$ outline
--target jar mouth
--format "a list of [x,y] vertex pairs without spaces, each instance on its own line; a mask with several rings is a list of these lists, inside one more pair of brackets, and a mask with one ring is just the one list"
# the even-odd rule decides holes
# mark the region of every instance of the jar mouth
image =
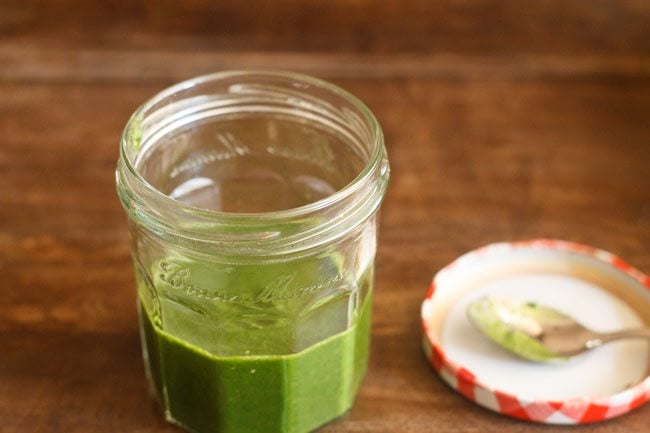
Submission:
[[[129,119],[122,135],[120,145],[120,158],[116,174],[118,191],[123,204],[129,214],[152,228],[197,240],[216,239],[214,225],[249,227],[238,232],[235,241],[245,241],[248,234],[252,242],[275,237],[258,229],[269,224],[294,224],[296,220],[339,207],[354,196],[364,200],[376,202],[372,207],[374,212],[383,198],[389,173],[382,131],[375,117],[365,104],[352,94],[337,86],[313,77],[297,73],[274,70],[233,70],[208,74],[184,81],[162,90],[139,107]],[[281,83],[289,96],[297,99],[297,105],[321,101],[308,93],[314,89],[330,98],[336,98],[338,103],[346,105],[334,114],[322,112],[326,116],[340,116],[353,122],[355,128],[364,130],[367,156],[363,169],[347,184],[327,196],[300,206],[265,212],[230,212],[200,208],[173,198],[159,190],[144,177],[138,168],[137,163],[147,130],[170,114],[170,106],[184,102],[183,96],[201,92],[201,88],[216,83],[229,83],[228,92],[241,81],[251,83]],[[378,190],[374,184],[378,179],[382,180]],[[208,224],[212,230],[203,230]],[[309,109],[315,109],[317,105],[311,105]]]

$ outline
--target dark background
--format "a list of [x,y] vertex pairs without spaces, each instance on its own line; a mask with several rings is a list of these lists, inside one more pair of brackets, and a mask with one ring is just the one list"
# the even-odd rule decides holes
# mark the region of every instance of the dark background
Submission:
[[[382,212],[371,366],[355,406],[346,418],[323,429],[323,433],[373,432],[542,432],[562,430],[510,420],[482,409],[449,390],[431,371],[420,350],[419,305],[434,272],[463,252],[490,242],[538,237],[562,238],[594,245],[618,254],[640,269],[650,273],[650,4],[647,0],[539,1],[502,0],[379,1],[359,0],[171,1],[0,0],[0,391],[0,433],[171,432],[147,394],[140,358],[126,220],[114,193],[114,172],[121,130],[136,106],[167,85],[199,74],[233,68],[280,68],[309,73],[336,82],[364,100],[374,110],[384,129],[394,176]],[[650,407],[644,407],[617,420],[570,431],[617,432],[650,432]]]

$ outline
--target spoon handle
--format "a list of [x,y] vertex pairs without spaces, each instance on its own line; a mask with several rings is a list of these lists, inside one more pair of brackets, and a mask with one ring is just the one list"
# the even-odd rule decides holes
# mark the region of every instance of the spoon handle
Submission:
[[609,342],[621,339],[634,338],[643,338],[650,339],[650,328],[636,328],[634,329],[627,329],[615,332],[607,333],[600,333],[596,334],[595,338],[589,340],[586,344],[587,348],[593,348]]

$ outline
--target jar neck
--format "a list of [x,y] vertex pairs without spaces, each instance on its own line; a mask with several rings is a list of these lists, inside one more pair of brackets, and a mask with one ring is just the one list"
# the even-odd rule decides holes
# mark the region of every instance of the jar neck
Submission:
[[[201,77],[177,85],[158,94],[136,111],[129,121],[123,133],[116,176],[119,197],[129,216],[135,224],[174,244],[200,253],[239,256],[269,256],[294,254],[321,247],[342,238],[375,214],[383,198],[387,186],[389,171],[382,133],[372,113],[355,97],[335,86],[306,76],[279,72],[229,72]],[[271,112],[297,116],[336,130],[354,142],[364,155],[366,165],[356,178],[346,186],[324,199],[293,209],[261,213],[233,213],[209,211],[193,207],[171,198],[159,191],[146,181],[138,170],[137,160],[147,148],[155,145],[158,136],[178,126],[203,103],[206,95],[218,97],[219,103],[212,108],[216,113]]]

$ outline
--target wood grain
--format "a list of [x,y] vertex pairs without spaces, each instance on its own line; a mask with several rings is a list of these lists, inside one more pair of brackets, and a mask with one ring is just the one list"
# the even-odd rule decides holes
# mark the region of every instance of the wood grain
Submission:
[[[126,221],[113,190],[118,138],[129,114],[144,100],[171,82],[209,71],[238,67],[288,68],[309,72],[344,86],[368,103],[384,128],[394,176],[383,209],[377,272],[371,365],[356,404],[347,417],[324,428],[322,432],[528,432],[561,430],[512,420],[483,410],[450,391],[430,370],[420,350],[418,308],[432,274],[461,253],[489,242],[537,237],[563,238],[591,244],[617,253],[642,270],[650,273],[650,4],[646,1],[465,1],[413,2],[353,0],[301,2],[294,0],[262,1],[252,7],[248,2],[168,1],[105,2],[11,0],[0,3],[0,273],[0,432],[179,432],[163,421],[148,395],[141,365]],[[649,405],[616,420],[572,431],[609,432],[649,432]]]

